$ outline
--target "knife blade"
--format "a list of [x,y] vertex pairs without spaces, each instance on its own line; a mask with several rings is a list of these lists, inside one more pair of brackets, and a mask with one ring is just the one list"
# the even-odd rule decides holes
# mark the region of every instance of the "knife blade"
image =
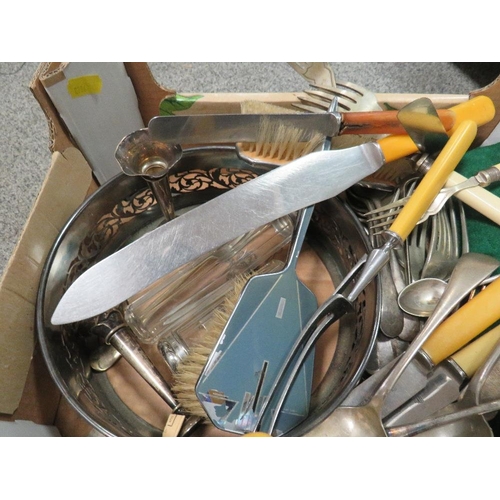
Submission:
[[286,127],[297,128],[312,133],[319,133],[326,137],[338,136],[340,129],[340,115],[336,113],[321,113],[317,114],[211,114],[160,116],[153,117],[147,125],[153,140],[170,144],[206,144],[244,142],[257,142],[262,128],[262,123],[265,119],[270,126],[284,125]]
[[434,413],[457,400],[464,382],[472,377],[476,371],[486,360],[494,347],[500,339],[500,326],[497,326],[466,346],[456,353],[440,363],[432,372],[424,388],[400,407],[393,412],[384,420],[384,424],[390,427],[396,425],[403,425],[424,420]]
[[[426,386],[430,371],[445,359],[455,353],[500,319],[500,309],[494,305],[500,295],[500,280],[496,280],[441,323],[422,346],[413,361],[409,364],[392,390],[387,397],[381,414],[384,419],[414,396]],[[366,403],[390,371],[393,365],[398,362],[399,356],[380,369],[356,387],[341,404],[341,406],[360,406]],[[497,259],[492,259],[492,273],[498,264]]]
[[[151,119],[147,125],[153,140],[174,144],[199,144],[255,142],[259,139],[259,133],[263,118],[271,121],[267,123],[280,122],[287,126],[321,133],[321,135],[330,137],[345,133],[364,134],[377,134],[388,133],[381,126],[387,127],[387,119],[383,118],[388,113],[397,118],[397,112],[375,111],[371,112],[326,113],[272,114],[217,114],[158,116]],[[486,96],[478,96],[452,107],[447,110],[438,110],[438,114],[443,120],[446,131],[450,136],[465,119],[474,120],[479,127],[489,122],[495,117],[495,108],[491,99]],[[406,135],[407,146],[412,149],[409,154],[417,152],[418,148],[410,137]],[[406,133],[397,119],[398,135]],[[371,130],[360,125],[364,123],[372,126]]]
[[[368,143],[348,149],[313,153],[270,171],[230,190],[162,225],[94,265],[73,282],[61,299],[55,310],[51,320],[54,325],[78,321],[95,316],[116,306],[160,278],[182,265],[226,243],[239,236],[290,213],[333,197],[384,165],[386,155],[378,143]],[[224,224],[216,223],[223,216]]]
[[[171,144],[208,144],[232,142],[258,142],[264,121],[269,127],[282,126],[299,129],[310,134],[318,133],[323,136],[332,137],[341,134],[406,134],[405,128],[401,124],[398,118],[398,111],[372,111],[368,112],[331,113],[263,114],[211,114],[189,115],[158,116],[151,119],[148,126],[152,139]],[[445,130],[449,130],[455,125],[455,114],[452,108],[448,110],[438,110],[439,117]]]

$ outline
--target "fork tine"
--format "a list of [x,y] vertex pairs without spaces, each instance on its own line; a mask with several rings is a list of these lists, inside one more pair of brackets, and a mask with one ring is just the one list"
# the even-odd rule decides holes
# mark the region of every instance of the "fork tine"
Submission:
[[401,208],[390,213],[382,214],[372,218],[368,219],[366,219],[366,223],[370,224],[375,228],[382,227],[382,225],[391,223],[401,210]]
[[379,231],[373,232],[373,235],[374,237],[379,236],[383,234],[384,234],[385,228],[380,229]]
[[373,229],[377,229],[386,227],[390,226],[394,218],[395,217],[391,217],[390,220],[387,220],[371,225],[372,230]]
[[392,203],[389,203],[384,205],[379,208],[365,213],[364,216],[368,216],[372,215],[377,217],[370,217],[370,219],[379,218],[378,216],[384,212],[388,211],[394,208],[398,208],[406,204],[409,198],[410,197],[406,197],[398,200]]
[[428,220],[431,216],[435,215],[436,214],[429,211],[428,211],[424,213],[417,223],[417,225],[419,225],[423,223]]
[[[307,111],[317,112],[318,108],[322,113],[328,110],[331,99],[329,101],[319,98],[315,98],[312,96],[297,96],[301,103],[291,105],[296,108],[303,109],[307,108]],[[346,111],[351,111],[351,103],[346,103],[345,99],[339,98],[338,103],[339,108],[341,108]]]
[[332,93],[327,93],[320,91],[315,91],[307,90],[303,92],[309,97],[304,98],[309,100],[309,102],[314,102],[323,107],[324,105],[329,106],[333,98],[336,97],[338,101],[345,110],[350,110],[352,106],[356,105],[357,101],[350,96],[346,95],[342,92],[334,90]]
[[341,87],[354,92],[360,95],[361,96],[365,95],[366,89],[363,88],[351,82],[341,82],[337,81],[336,83],[338,87]]
[[304,93],[308,96],[314,100],[318,99],[321,103],[321,101],[326,101],[327,103],[331,102],[332,98],[338,94],[333,94],[320,91],[309,90],[305,90]]
[[341,90],[337,88],[328,87],[311,84],[310,86],[319,90],[315,91],[306,91],[306,93],[312,96],[318,97],[322,99],[331,100],[332,96],[336,96],[341,99],[345,99],[345,100],[354,104],[357,102],[356,96],[353,96],[352,93],[346,92],[345,90]]
[[377,110],[382,109],[377,100],[376,94],[350,82],[337,82],[335,87],[330,85],[318,84],[314,82],[310,82],[310,88],[315,89],[306,93],[309,94],[305,99],[305,104],[309,104],[316,105],[317,103],[307,102],[310,98],[330,101],[335,95],[338,99],[338,103],[339,107],[346,111],[360,111]]
[[292,106],[293,107],[302,111],[305,111],[311,113],[323,113],[325,109],[319,108],[321,107],[312,106],[305,104],[301,102],[302,103],[293,103]]
[[381,213],[369,218],[365,219],[366,222],[371,224],[375,224],[379,221],[384,220],[393,220],[395,216],[397,216],[401,210],[402,208],[397,207],[397,208],[390,212],[385,212]]

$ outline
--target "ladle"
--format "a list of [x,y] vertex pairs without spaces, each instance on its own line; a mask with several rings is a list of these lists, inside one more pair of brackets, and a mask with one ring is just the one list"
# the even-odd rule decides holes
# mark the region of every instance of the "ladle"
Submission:
[[[386,397],[427,339],[447,316],[459,299],[463,298],[468,292],[464,290],[462,280],[465,261],[461,259],[455,268],[451,276],[447,287],[436,307],[428,319],[423,328],[410,345],[408,349],[401,357],[382,381],[366,404],[358,406],[345,406],[337,407],[327,419],[310,432],[307,436],[328,436],[379,437],[388,436],[382,422],[382,412]],[[483,274],[477,273],[475,283],[479,284],[484,278]]]
[[408,285],[402,290],[398,296],[398,304],[401,309],[408,314],[419,317],[429,317],[439,301],[447,285],[446,281],[436,278],[424,278],[413,282]]

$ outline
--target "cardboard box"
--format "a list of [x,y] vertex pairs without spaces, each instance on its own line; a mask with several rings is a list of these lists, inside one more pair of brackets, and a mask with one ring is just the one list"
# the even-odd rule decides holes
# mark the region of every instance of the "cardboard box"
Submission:
[[[65,223],[89,194],[99,187],[91,167],[52,101],[43,82],[62,63],[42,63],[29,86],[45,113],[50,131],[52,159],[46,178],[19,240],[0,282],[0,421],[28,420],[43,425],[56,425],[63,436],[87,435],[92,429],[61,396],[48,371],[37,345],[34,327],[35,303],[41,270],[51,246]],[[214,113],[238,113],[243,100],[256,100],[290,108],[302,92],[293,93],[257,94],[206,94],[191,100],[190,106],[177,112],[181,114]],[[134,87],[142,119],[145,124],[158,113],[160,104],[167,96],[175,103],[175,90],[161,87],[154,79],[146,63],[123,63]],[[378,102],[399,108],[419,96],[406,94],[377,94]],[[467,100],[468,95],[430,95],[436,107],[446,107]],[[494,85],[481,90],[500,104],[500,90]],[[484,140],[500,119],[500,110],[494,121],[481,129],[480,134]]]

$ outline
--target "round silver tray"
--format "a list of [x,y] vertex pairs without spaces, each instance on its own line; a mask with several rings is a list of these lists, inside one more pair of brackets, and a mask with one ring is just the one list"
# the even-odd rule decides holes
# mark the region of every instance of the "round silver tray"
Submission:
[[[163,216],[145,181],[139,177],[119,175],[98,189],[70,219],[53,245],[42,272],[37,301],[36,326],[41,349],[51,375],[64,397],[96,431],[109,436],[161,436],[162,429],[157,420],[148,418],[151,411],[149,405],[143,410],[126,396],[128,383],[135,383],[126,370],[119,376],[113,374],[114,367],[106,372],[92,371],[89,358],[101,341],[91,333],[91,320],[67,325],[55,326],[50,323],[50,318],[65,289],[81,274],[92,265],[163,222]],[[364,371],[378,328],[378,283],[376,279],[359,297],[354,312],[343,317],[337,325],[336,346],[315,386],[312,396],[309,417],[287,435],[299,436],[308,432],[331,413],[359,381]],[[197,205],[263,172],[239,159],[232,147],[187,149],[170,175],[176,211]],[[351,268],[370,248],[365,232],[353,213],[340,199],[335,198],[317,205],[308,231],[307,242],[319,258],[335,287]],[[170,375],[164,366],[162,370],[166,377]],[[170,409],[162,408],[166,416]]]

